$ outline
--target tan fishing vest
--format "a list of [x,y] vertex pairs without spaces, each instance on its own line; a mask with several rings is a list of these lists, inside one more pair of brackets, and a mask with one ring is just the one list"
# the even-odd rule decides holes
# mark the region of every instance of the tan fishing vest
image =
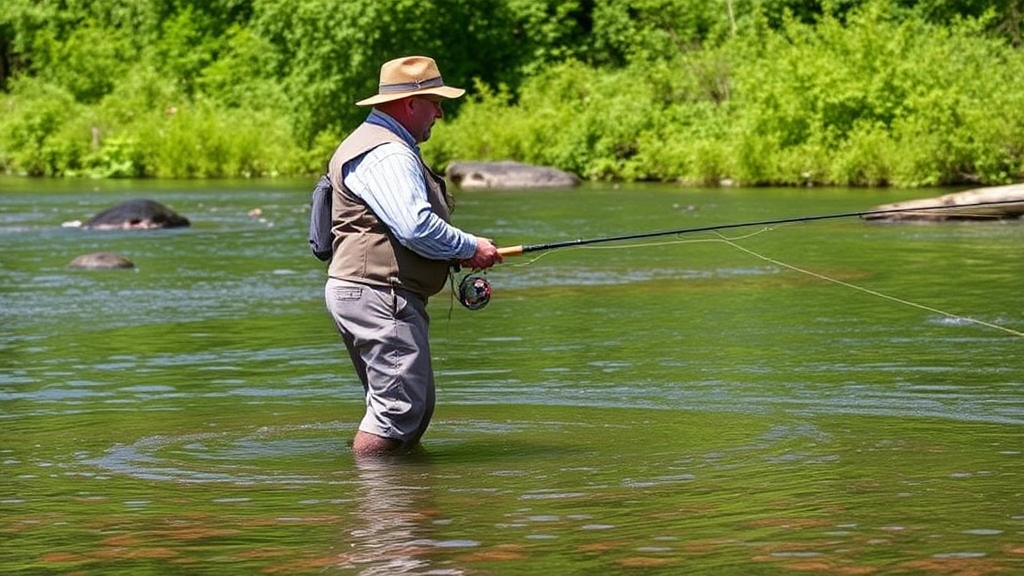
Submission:
[[[345,164],[385,142],[397,142],[408,146],[400,137],[383,127],[364,122],[346,138],[334,153],[329,166],[329,174],[334,189],[332,207],[333,256],[327,273],[334,278],[373,285],[401,287],[425,298],[442,291],[447,278],[450,262],[427,259],[403,246],[365,203],[344,186],[341,170]],[[432,211],[446,222],[450,219],[451,208],[443,179],[432,172],[420,161]]]

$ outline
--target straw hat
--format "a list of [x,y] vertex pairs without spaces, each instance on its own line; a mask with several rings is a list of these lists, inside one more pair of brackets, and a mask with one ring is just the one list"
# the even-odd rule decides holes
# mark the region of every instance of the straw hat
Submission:
[[370,106],[415,95],[435,95],[447,98],[458,98],[464,94],[466,90],[445,85],[435,62],[432,58],[421,56],[410,56],[387,61],[381,68],[378,94],[360,101],[355,105]]

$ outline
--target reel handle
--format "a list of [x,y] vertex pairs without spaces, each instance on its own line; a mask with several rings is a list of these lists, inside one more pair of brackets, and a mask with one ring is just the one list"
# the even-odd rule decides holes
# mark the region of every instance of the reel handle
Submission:
[[521,255],[524,251],[524,245],[519,245],[517,246],[512,246],[508,247],[498,248],[498,253],[503,257]]

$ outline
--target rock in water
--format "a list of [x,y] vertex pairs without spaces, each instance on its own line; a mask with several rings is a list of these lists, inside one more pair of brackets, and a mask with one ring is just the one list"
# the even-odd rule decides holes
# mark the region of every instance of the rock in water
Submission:
[[127,258],[117,254],[106,252],[98,252],[82,255],[77,257],[69,263],[68,267],[75,269],[99,270],[110,269],[129,269],[134,268],[134,263]]
[[454,162],[450,164],[445,174],[456,186],[465,189],[500,188],[506,189],[533,188],[560,188],[573,187],[579,184],[579,179],[573,174],[549,167],[532,165],[509,161],[500,161],[496,162]]
[[107,230],[115,229],[132,230],[144,230],[164,228],[185,227],[190,225],[190,221],[164,205],[152,200],[142,199],[134,199],[125,201],[99,213],[81,226],[86,229]]

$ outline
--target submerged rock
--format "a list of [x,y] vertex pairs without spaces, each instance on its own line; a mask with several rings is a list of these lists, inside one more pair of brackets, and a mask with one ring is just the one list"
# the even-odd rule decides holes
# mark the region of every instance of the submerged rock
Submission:
[[[862,217],[869,220],[904,221],[986,220],[1004,220],[1021,218],[1024,214],[1024,183],[1011,185],[974,189],[930,198],[918,199],[881,205],[873,208],[872,212],[888,212],[883,214],[866,214]],[[939,209],[946,206],[950,209]]]
[[98,252],[78,256],[68,264],[68,268],[79,269],[97,270],[112,269],[129,269],[134,268],[134,263],[127,258],[117,254],[106,252]]
[[531,188],[564,188],[577,186],[580,180],[573,174],[549,167],[531,165],[510,161],[483,162],[468,161],[450,163],[445,176],[459,187],[465,189],[499,188],[506,189]]
[[155,201],[146,199],[131,199],[123,202],[101,212],[83,224],[81,228],[103,230],[119,229],[128,230],[143,230],[179,227],[188,227],[190,223],[188,219],[178,214],[166,206]]

